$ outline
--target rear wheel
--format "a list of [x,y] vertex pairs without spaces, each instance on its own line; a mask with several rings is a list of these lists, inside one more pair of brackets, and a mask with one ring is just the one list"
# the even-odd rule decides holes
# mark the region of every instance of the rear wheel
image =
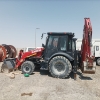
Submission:
[[21,65],[21,69],[23,74],[32,74],[35,68],[35,66],[33,62],[29,61],[27,61],[23,62],[23,64]]
[[100,66],[100,58],[98,58],[97,61],[97,65]]
[[53,58],[52,58],[49,64],[49,71],[53,77],[61,78],[65,78],[69,76],[69,74],[72,70],[72,66],[69,60],[66,58],[62,56],[57,56]]

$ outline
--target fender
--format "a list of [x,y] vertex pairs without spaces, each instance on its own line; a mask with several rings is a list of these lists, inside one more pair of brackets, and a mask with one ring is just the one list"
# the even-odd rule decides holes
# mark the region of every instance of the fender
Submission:
[[50,62],[51,59],[56,56],[62,56],[66,57],[69,61],[73,61],[75,59],[73,58],[69,55],[63,52],[59,52],[54,54],[49,58],[48,62]]

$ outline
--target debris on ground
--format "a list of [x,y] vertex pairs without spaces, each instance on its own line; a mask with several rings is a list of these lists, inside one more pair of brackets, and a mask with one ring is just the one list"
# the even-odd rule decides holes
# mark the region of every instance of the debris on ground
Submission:
[[8,76],[9,76],[10,79],[14,79],[16,77],[14,76],[19,74],[21,73],[11,72],[5,75]]
[[23,96],[27,95],[32,96],[33,93],[21,93],[21,96]]

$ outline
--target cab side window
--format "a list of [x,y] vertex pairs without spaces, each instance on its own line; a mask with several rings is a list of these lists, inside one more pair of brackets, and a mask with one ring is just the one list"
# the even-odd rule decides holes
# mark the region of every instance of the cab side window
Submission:
[[47,47],[51,46],[52,44],[53,39],[52,36],[50,36],[48,42]]
[[72,51],[75,51],[76,47],[75,45],[75,41],[73,39],[72,44]]
[[66,51],[67,50],[66,45],[66,37],[62,36],[60,40],[60,50],[62,51]]
[[49,48],[47,49],[57,48],[59,36],[50,36],[48,42],[47,47]]
[[68,44],[68,51],[72,51],[72,39],[73,38],[69,37]]

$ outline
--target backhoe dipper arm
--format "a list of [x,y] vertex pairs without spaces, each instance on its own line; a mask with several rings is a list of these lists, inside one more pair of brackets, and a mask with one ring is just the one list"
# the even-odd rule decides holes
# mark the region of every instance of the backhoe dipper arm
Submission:
[[81,49],[82,61],[85,61],[87,56],[90,57],[91,55],[91,50],[92,42],[91,44],[92,36],[92,28],[91,23],[89,18],[84,18],[85,22],[83,32],[83,36],[82,45]]
[[95,73],[95,69],[94,66],[96,66],[94,60],[94,56],[93,56],[91,51],[92,47],[92,27],[91,23],[90,18],[84,18],[85,24],[84,22],[83,36],[81,48],[81,65],[82,67],[81,68],[82,72],[87,73]]

